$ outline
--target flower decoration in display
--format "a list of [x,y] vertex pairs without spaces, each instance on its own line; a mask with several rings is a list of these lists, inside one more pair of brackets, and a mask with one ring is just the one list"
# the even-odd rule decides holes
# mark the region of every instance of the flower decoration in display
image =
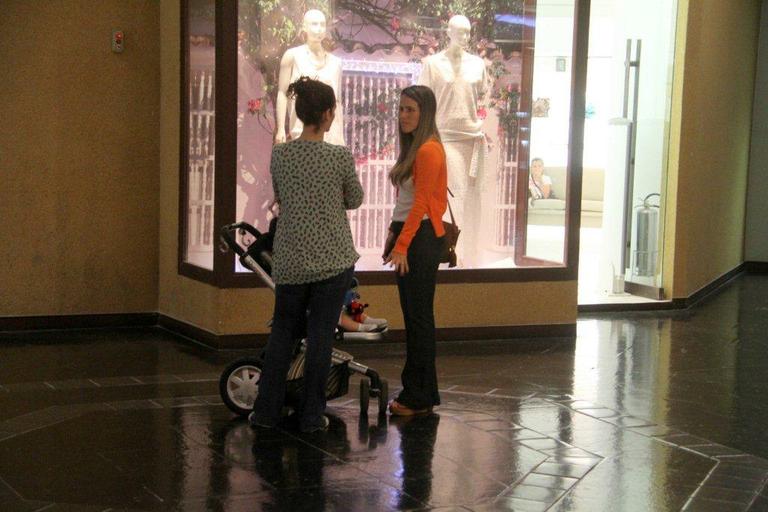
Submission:
[[[358,102],[351,107],[351,111],[354,115],[354,129],[356,133],[363,134],[362,139],[353,141],[353,153],[358,164],[363,164],[371,160],[383,160],[389,158],[395,154],[397,133],[390,133],[393,119],[396,119],[400,95],[400,89],[394,88],[386,92],[380,93],[370,102],[364,103],[372,104],[375,108],[370,108]],[[355,93],[364,94],[360,87]]]
[[252,99],[248,101],[248,112],[252,115],[263,112],[261,111],[265,103],[261,97],[257,99]]
[[518,113],[520,94],[511,84],[494,86],[489,101],[490,106],[495,109],[498,117],[499,126],[499,130],[506,135],[514,135],[517,129],[518,123]]

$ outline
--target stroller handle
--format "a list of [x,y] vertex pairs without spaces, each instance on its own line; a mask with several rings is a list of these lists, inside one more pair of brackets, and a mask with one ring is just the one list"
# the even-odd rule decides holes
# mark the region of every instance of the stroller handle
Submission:
[[237,255],[241,257],[245,254],[245,250],[237,243],[233,235],[233,233],[240,229],[244,230],[250,234],[256,239],[260,238],[263,235],[255,227],[245,222],[239,222],[237,223],[229,224],[222,227],[220,233],[220,240],[236,253]]
[[[232,249],[238,256],[240,261],[244,266],[258,275],[267,286],[273,290],[275,289],[275,285],[270,275],[248,251],[242,248],[236,241],[232,233],[242,229],[250,234],[257,240],[264,236],[260,231],[251,225],[245,222],[239,222],[223,226],[220,231],[220,240],[222,247],[222,252],[226,252],[227,248]],[[266,253],[262,253],[261,257],[266,258],[271,267],[271,257]]]

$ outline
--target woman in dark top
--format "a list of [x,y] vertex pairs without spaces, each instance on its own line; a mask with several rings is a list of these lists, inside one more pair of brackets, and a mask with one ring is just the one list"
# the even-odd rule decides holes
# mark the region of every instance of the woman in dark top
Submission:
[[296,111],[304,126],[300,138],[273,147],[270,169],[276,201],[280,211],[273,247],[273,278],[276,284],[275,309],[254,411],[249,418],[252,425],[262,427],[274,427],[279,420],[285,399],[287,373],[297,341],[306,323],[307,337],[303,398],[298,412],[301,431],[311,432],[327,428],[328,420],[323,414],[326,405],[325,390],[330,367],[334,332],[346,293],[351,283],[355,263],[359,257],[355,249],[345,210],[359,207],[363,199],[363,190],[355,172],[354,159],[347,148],[323,142],[323,137],[333,124],[336,101],[333,88],[321,82],[303,77],[291,84],[288,92],[296,97]]
[[409,86],[402,91],[399,110],[400,155],[390,173],[390,181],[398,188],[397,201],[393,213],[388,242],[385,246],[384,261],[390,263],[396,270],[398,287],[406,331],[406,360],[402,375],[403,389],[397,398],[390,403],[391,414],[406,416],[427,412],[440,403],[435,365],[436,349],[434,311],[434,300],[437,271],[444,242],[443,237],[445,233],[442,221],[447,205],[447,171],[445,154],[435,122],[436,100],[432,90],[425,86]]

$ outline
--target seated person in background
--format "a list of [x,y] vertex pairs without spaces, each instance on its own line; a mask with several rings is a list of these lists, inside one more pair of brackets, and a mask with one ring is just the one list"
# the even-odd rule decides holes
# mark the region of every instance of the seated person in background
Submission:
[[[345,295],[344,304],[339,319],[338,324],[344,331],[351,332],[383,332],[388,327],[388,323],[386,319],[376,318],[366,315],[363,310],[369,305],[359,302],[360,296],[357,291],[358,283],[358,279],[353,277],[351,286]],[[272,243],[276,227],[277,215],[271,219],[268,232],[264,236],[262,243],[262,247],[271,252],[272,248]],[[241,230],[241,244],[244,248],[248,248],[255,240],[253,236],[245,230]],[[265,262],[259,261],[259,263],[270,275],[271,269],[264,266]],[[270,206],[270,210],[274,212]]]
[[554,199],[554,195],[552,193],[552,179],[548,176],[544,174],[544,161],[540,158],[535,158],[531,161],[529,181],[529,192],[532,199]]

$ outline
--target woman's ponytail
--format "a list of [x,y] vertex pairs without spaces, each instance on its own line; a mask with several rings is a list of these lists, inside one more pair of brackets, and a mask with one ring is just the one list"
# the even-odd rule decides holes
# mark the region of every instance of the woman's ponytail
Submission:
[[325,83],[303,76],[289,85],[287,92],[288,97],[295,98],[295,107],[298,118],[306,125],[318,126],[322,120],[323,113],[335,107],[336,103],[336,99],[333,89]]

